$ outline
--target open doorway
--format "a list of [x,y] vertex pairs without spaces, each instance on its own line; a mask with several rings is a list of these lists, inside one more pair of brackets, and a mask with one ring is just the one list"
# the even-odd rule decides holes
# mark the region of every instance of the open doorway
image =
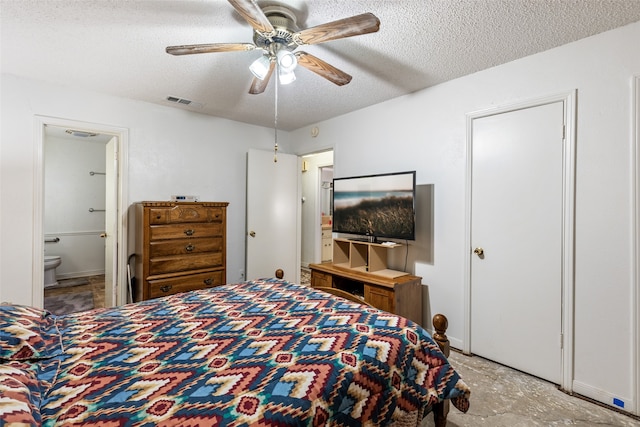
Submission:
[[58,297],[49,300],[49,308],[62,313],[106,306],[112,306],[126,302],[126,235],[123,205],[126,155],[124,149],[127,137],[126,130],[102,125],[50,118],[38,117],[36,143],[38,158],[35,198],[33,292],[35,305],[45,306],[45,293]]
[[310,154],[302,156],[302,198],[301,221],[301,268],[305,271],[311,263],[318,263],[331,260],[331,243],[331,191],[333,176],[333,150]]
[[106,306],[105,268],[107,207],[106,202],[107,186],[112,185],[113,177],[107,177],[106,161],[108,144],[114,136],[47,125],[45,128],[43,150],[44,174],[44,253],[45,259],[44,308],[56,314],[63,314]]

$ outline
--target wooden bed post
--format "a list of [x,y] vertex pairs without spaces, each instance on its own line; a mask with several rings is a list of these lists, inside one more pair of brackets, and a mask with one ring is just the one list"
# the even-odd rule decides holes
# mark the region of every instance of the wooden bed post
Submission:
[[284,271],[281,269],[277,269],[275,272],[275,277],[279,279],[283,279],[284,275]]
[[433,338],[440,347],[440,348],[447,358],[449,357],[450,353],[450,343],[446,334],[446,330],[448,327],[448,321],[446,317],[442,314],[436,314],[433,318],[432,322],[434,329]]
[[[448,326],[448,319],[442,314],[436,314],[432,321],[434,329],[433,338],[440,348],[444,355],[448,358],[450,354],[450,343],[446,334],[446,330]],[[434,421],[436,427],[446,427],[446,421],[449,410],[449,401],[446,400],[435,405],[434,404],[433,411]]]

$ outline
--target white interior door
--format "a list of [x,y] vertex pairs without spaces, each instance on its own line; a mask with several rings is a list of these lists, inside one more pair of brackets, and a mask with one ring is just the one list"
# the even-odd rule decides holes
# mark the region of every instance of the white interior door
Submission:
[[110,307],[116,305],[116,288],[114,285],[114,281],[117,276],[117,244],[117,190],[118,186],[117,149],[117,138],[113,137],[106,145],[105,168],[106,173],[105,186],[105,231],[104,235],[105,243],[105,306]]
[[564,115],[562,101],[474,119],[472,130],[471,235],[471,311],[471,352],[559,384],[562,376],[561,330],[562,326],[563,153],[563,137]]
[[276,163],[273,152],[257,150],[249,150],[247,158],[247,207],[246,278],[250,280],[267,277],[274,277],[277,269],[283,269],[285,279],[299,283],[300,273],[299,269],[300,249],[299,240],[300,220],[300,204],[298,180],[298,156],[278,153]]

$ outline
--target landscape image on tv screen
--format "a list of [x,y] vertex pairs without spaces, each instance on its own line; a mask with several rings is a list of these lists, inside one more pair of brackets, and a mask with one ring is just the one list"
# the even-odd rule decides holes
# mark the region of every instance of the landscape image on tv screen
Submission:
[[413,240],[415,231],[415,213],[414,208],[415,186],[415,171],[398,173],[333,179],[333,231],[337,232],[367,236]]

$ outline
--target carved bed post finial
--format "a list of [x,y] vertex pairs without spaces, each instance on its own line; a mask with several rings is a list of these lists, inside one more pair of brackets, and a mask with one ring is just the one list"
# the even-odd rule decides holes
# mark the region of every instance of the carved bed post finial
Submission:
[[[446,335],[446,330],[448,326],[448,319],[442,314],[435,314],[432,320],[434,330],[433,337],[434,341],[438,344],[444,355],[448,358],[450,354],[450,343]],[[434,421],[436,427],[445,427],[448,413],[449,411],[449,401],[445,400],[434,405],[433,412]]]
[[448,326],[448,321],[446,317],[442,314],[436,314],[433,318],[432,322],[434,327],[434,331],[433,338],[440,347],[445,356],[449,358],[450,352],[450,344],[447,336],[446,335],[446,330]]
[[283,279],[284,275],[284,271],[281,269],[277,269],[275,272],[275,274],[276,278],[281,279]]

